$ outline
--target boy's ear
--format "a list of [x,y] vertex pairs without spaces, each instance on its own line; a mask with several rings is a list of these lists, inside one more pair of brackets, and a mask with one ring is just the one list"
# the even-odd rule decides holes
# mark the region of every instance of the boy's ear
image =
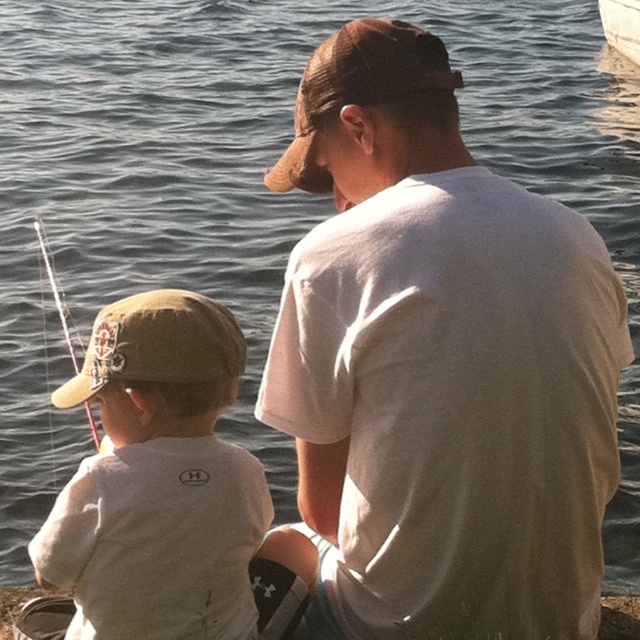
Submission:
[[148,425],[156,414],[160,400],[160,394],[155,394],[147,393],[134,389],[126,389],[126,392],[129,396],[132,402],[140,412],[144,426]]

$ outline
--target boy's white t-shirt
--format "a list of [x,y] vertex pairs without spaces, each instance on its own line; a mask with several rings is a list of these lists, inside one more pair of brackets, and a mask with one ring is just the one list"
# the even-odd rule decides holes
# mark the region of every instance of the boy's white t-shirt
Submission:
[[245,639],[257,637],[257,615],[248,574],[249,564],[273,518],[273,508],[261,462],[245,450],[212,437],[195,438],[161,438],[85,459],[73,479],[61,492],[45,524],[28,546],[33,565],[47,581],[59,586],[73,586],[78,611],[65,638],[71,640],[150,638],[157,640]]
[[257,404],[256,417],[279,430],[312,443],[329,444],[350,436],[350,453],[340,515],[338,554],[326,583],[332,607],[348,637],[370,640],[381,638],[500,637],[510,639],[592,640],[597,634],[603,566],[600,529],[606,503],[612,498],[619,480],[616,426],[619,371],[634,359],[627,324],[625,295],[602,239],[578,213],[525,190],[481,167],[411,177],[318,226],[294,249],[288,267],[280,311]]

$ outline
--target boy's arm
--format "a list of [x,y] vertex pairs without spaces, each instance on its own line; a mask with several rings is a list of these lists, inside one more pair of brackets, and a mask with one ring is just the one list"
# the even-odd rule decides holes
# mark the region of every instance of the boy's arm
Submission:
[[84,569],[93,551],[99,520],[97,492],[91,475],[82,464],[80,469],[60,493],[52,510],[43,526],[30,543],[28,548],[38,582],[43,588],[56,590],[73,586]]
[[58,586],[51,583],[47,581],[37,569],[35,569],[35,574],[36,580],[38,584],[43,590],[53,592],[60,592],[64,591],[64,588]]

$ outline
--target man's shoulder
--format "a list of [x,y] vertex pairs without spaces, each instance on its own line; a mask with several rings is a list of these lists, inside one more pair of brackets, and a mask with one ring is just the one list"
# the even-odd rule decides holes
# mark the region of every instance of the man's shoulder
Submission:
[[357,254],[360,247],[366,246],[380,238],[386,225],[402,224],[397,214],[422,206],[421,198],[417,198],[403,185],[397,184],[382,191],[345,212],[331,216],[310,230],[294,249],[294,254],[303,255],[323,255],[329,252],[334,256],[342,250],[348,255]]
[[[499,177],[483,167],[464,167],[456,169],[430,174],[424,174],[408,176],[397,183],[382,190],[345,212],[334,215],[316,226],[300,241],[299,245],[302,251],[312,250],[317,247],[323,248],[326,243],[331,243],[342,237],[368,239],[367,233],[377,236],[385,226],[394,227],[404,227],[426,222],[422,214],[427,210],[435,210],[446,194],[455,192],[459,186],[474,180],[482,183],[493,179],[505,185],[514,185],[508,179]],[[485,185],[487,190],[495,189],[495,182]]]

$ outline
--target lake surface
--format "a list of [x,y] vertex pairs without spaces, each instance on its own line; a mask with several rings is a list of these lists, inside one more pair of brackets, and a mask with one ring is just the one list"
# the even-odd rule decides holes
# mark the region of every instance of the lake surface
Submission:
[[[273,195],[263,185],[263,174],[290,141],[295,93],[304,64],[316,45],[347,20],[362,16],[362,4],[351,0],[300,3],[289,0],[112,0],[102,3],[75,0],[29,3],[0,0],[0,34],[4,59],[0,71],[0,143],[3,165],[0,175],[0,467],[0,584],[30,584],[33,578],[25,547],[47,514],[54,496],[93,447],[84,412],[51,412],[47,394],[73,373],[51,292],[40,267],[33,221],[42,217],[70,317],[85,342],[98,309],[118,298],[152,288],[177,287],[196,290],[219,299],[236,313],[249,341],[250,359],[239,402],[219,423],[220,436],[249,448],[265,464],[279,523],[297,519],[295,455],[291,440],[259,424],[251,415],[277,309],[287,256],[296,241],[333,211],[333,201],[300,193]],[[493,4],[478,0],[399,2],[367,2],[367,15],[399,17],[430,29],[446,41],[454,67],[463,71],[467,87],[459,94],[464,135],[477,160],[494,171],[580,210],[603,235],[628,292],[635,353],[640,351],[640,69],[605,45],[595,0],[506,0]],[[640,365],[622,373],[619,431],[623,471],[622,485],[608,511],[604,529],[606,560],[605,593],[640,594]]]

